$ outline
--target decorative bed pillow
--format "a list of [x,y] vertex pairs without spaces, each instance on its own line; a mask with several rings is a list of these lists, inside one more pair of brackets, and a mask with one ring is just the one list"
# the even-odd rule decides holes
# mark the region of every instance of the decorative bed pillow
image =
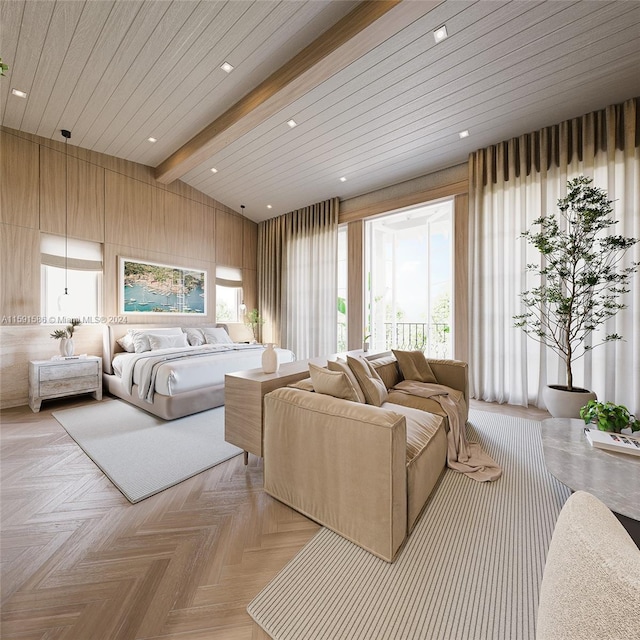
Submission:
[[357,401],[361,403],[366,403],[365,396],[356,377],[345,360],[338,359],[335,361],[328,361],[328,370],[336,372],[342,372],[346,374],[352,384],[357,396]]
[[135,352],[135,347],[131,333],[128,333],[116,340],[116,341],[124,351],[131,353]]
[[438,383],[437,379],[426,359],[426,357],[422,351],[406,351],[392,350],[393,355],[396,357],[401,372],[405,380],[410,380],[428,383]]
[[309,364],[309,370],[313,387],[315,392],[332,396],[336,398],[359,402],[357,394],[348,376],[343,371],[331,371],[313,364]]
[[387,388],[381,378],[366,359],[355,358],[347,355],[347,363],[357,379],[365,396],[366,403],[376,406],[380,406],[387,400],[388,394]]
[[203,328],[202,331],[204,335],[205,340],[207,344],[233,344],[233,342],[225,329],[220,327],[218,328]]
[[132,337],[136,353],[140,353],[151,350],[149,339],[149,334],[160,335],[183,335],[181,328],[178,327],[174,328],[156,328],[145,330],[129,330],[129,333]]
[[182,328],[182,330],[186,335],[188,342],[191,346],[201,346],[205,344],[205,337],[201,329],[197,328]]
[[310,392],[314,392],[315,390],[312,382],[310,377],[308,377],[296,382],[288,384],[287,386],[293,388],[302,390]]
[[187,340],[187,335],[183,333],[179,335],[165,335],[149,334],[148,337],[151,350],[180,347],[185,347],[189,346]]

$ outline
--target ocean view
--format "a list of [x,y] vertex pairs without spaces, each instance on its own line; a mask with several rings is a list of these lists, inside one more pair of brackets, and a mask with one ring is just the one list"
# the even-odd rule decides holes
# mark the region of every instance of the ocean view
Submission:
[[174,293],[163,294],[151,291],[142,284],[125,285],[124,291],[125,301],[124,312],[147,312],[188,313],[205,314],[205,302],[202,288],[198,286],[188,293],[181,296],[182,300],[178,300],[178,294]]

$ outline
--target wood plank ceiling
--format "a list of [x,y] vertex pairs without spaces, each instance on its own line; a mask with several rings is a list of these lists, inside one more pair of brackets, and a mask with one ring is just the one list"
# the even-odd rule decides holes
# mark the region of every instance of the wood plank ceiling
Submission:
[[[161,180],[177,177],[228,205],[258,221],[333,196],[350,197],[466,161],[471,150],[640,95],[640,2],[623,0],[479,1],[462,0],[395,2],[369,26],[356,24],[359,3],[323,0],[289,1],[139,0],[1,0],[0,5],[0,54],[11,70],[0,81],[2,125],[59,140],[61,127],[72,130],[72,144],[153,166]],[[210,135],[211,154],[197,155],[189,142],[273,74],[288,73],[292,59],[311,43],[319,47],[345,27],[354,27],[350,40],[315,61],[301,83],[277,87],[268,110],[249,109],[235,125]],[[450,37],[436,45],[432,31],[445,23]],[[13,87],[28,92],[25,100],[10,94]],[[226,60],[235,67],[229,75],[219,68]],[[293,129],[286,125],[291,117],[299,124]],[[457,134],[465,129],[471,134],[463,140]]]

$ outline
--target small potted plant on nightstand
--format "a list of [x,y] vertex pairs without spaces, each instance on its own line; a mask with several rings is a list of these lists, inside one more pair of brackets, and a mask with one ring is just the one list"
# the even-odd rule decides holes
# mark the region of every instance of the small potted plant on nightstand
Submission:
[[60,341],[60,354],[64,357],[70,357],[74,355],[74,348],[73,335],[76,327],[82,324],[81,323],[80,319],[75,318],[68,321],[71,323],[64,329],[57,329],[49,335],[53,338]]

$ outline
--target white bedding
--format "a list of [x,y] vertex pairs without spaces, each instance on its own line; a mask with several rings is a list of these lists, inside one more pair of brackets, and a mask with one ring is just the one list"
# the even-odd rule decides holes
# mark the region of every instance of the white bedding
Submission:
[[[260,367],[262,354],[265,348],[261,345],[233,344],[206,345],[195,347],[161,349],[140,353],[119,353],[113,358],[112,366],[115,374],[123,379],[123,383],[130,393],[134,384],[137,385],[140,398],[152,402],[154,392],[170,397],[185,392],[224,383],[224,374]],[[296,359],[290,350],[277,349],[279,363],[292,362]],[[154,368],[154,383],[150,388],[149,373],[152,364],[165,357],[168,361],[159,363]]]

